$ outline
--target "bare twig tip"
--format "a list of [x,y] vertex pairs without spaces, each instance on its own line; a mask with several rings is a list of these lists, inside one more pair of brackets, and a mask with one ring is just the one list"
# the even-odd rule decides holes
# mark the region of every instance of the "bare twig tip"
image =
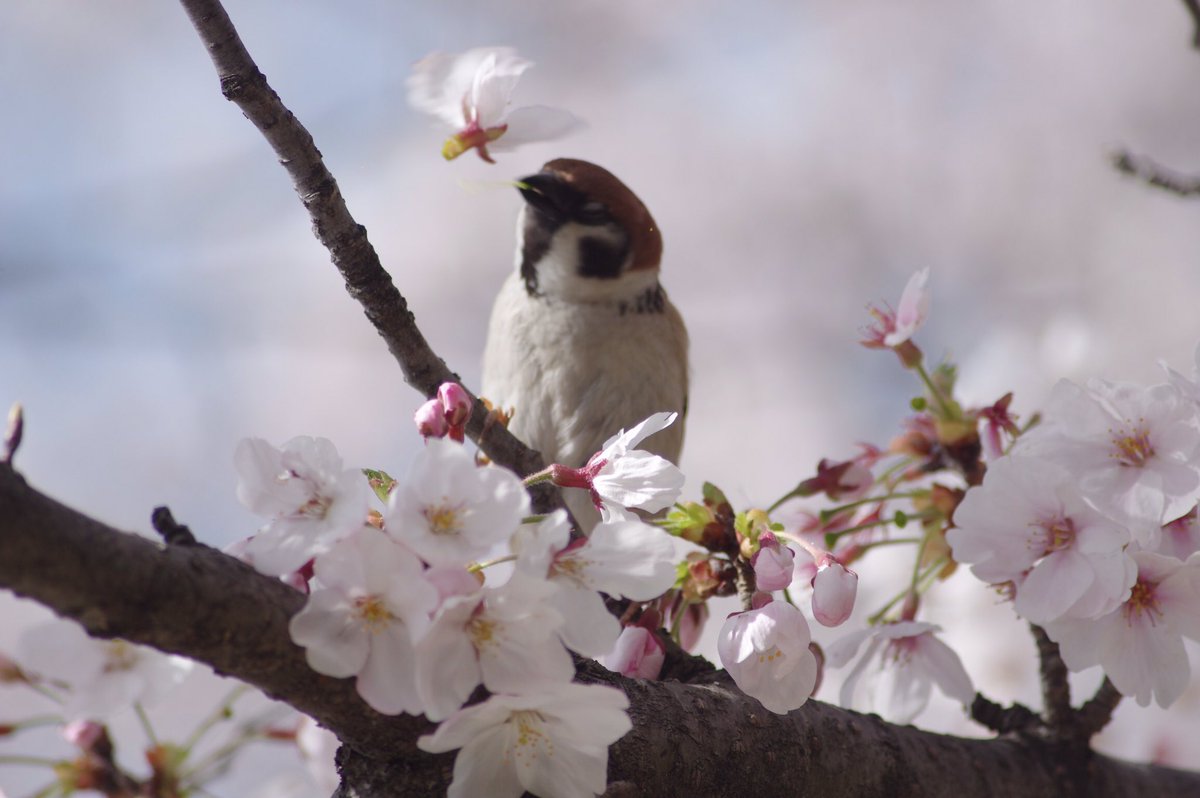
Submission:
[[15,402],[9,412],[3,446],[3,450],[0,462],[11,463],[14,456],[21,443],[24,425],[23,408],[20,402]]

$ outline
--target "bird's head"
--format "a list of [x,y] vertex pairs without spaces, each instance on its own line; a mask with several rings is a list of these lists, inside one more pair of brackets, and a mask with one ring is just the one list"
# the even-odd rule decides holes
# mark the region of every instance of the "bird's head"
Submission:
[[629,298],[656,286],[662,250],[661,234],[644,203],[623,183],[604,168],[581,160],[562,158],[547,162],[538,173],[521,179],[517,185],[525,201],[518,223],[517,265],[530,294],[583,302],[603,302]]

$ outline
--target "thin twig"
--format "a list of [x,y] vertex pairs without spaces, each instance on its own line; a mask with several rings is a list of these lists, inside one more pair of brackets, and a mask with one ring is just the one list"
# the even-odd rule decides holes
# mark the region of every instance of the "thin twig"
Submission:
[[8,416],[7,425],[3,441],[3,446],[0,452],[0,462],[11,463],[14,456],[20,445],[23,435],[24,428],[23,409],[21,404],[17,401],[10,409]]
[[1051,734],[1058,737],[1072,737],[1075,718],[1071,705],[1067,666],[1063,661],[1057,644],[1050,639],[1043,628],[1035,624],[1029,624],[1037,646],[1043,701],[1043,719]]
[[1160,188],[1181,197],[1189,197],[1200,196],[1200,177],[1183,175],[1169,169],[1144,156],[1138,156],[1126,150],[1120,150],[1112,156],[1113,165],[1120,171],[1139,179],[1154,187]]
[[[352,297],[361,304],[367,316],[402,369],[405,381],[428,397],[433,397],[442,382],[462,382],[428,346],[404,297],[399,293],[368,239],[365,228],[351,216],[334,177],[326,167],[310,133],[283,104],[245,48],[220,0],[180,0],[208,51],[217,72],[224,97],[234,102],[265,138],[290,176],[296,191],[312,219],[314,234],[330,253]],[[513,470],[522,476],[541,470],[545,466],[540,454],[521,443],[500,424],[487,424],[487,410],[482,402],[474,402],[467,432],[493,461]],[[530,490],[536,512],[544,513],[563,506],[559,489],[547,484]]]
[[1089,739],[1106,726],[1123,697],[1107,677],[1105,677],[1096,694],[1081,707],[1077,714],[1077,721],[1080,733],[1085,739]]
[[194,536],[186,525],[179,524],[174,518],[169,508],[161,505],[153,510],[151,518],[152,525],[167,545],[195,545],[197,542]]
[[1032,733],[1041,728],[1042,722],[1038,715],[1026,706],[1018,703],[1008,707],[1003,706],[986,698],[981,693],[977,693],[970,709],[971,718],[987,728],[999,734],[1018,733]]

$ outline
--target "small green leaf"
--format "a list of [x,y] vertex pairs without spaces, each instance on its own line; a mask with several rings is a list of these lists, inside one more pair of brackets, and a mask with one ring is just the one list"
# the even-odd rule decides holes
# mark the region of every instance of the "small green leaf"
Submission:
[[382,470],[376,470],[363,468],[362,470],[368,481],[369,485],[382,502],[387,502],[389,493],[396,483],[396,480]]

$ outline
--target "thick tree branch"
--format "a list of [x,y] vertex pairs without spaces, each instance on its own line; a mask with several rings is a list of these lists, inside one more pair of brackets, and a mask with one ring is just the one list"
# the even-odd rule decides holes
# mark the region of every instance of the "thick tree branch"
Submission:
[[[115,636],[200,660],[314,716],[347,743],[339,757],[347,776],[343,796],[433,795],[445,791],[453,757],[432,757],[415,750],[415,738],[430,727],[422,718],[382,716],[368,708],[355,693],[352,680],[327,678],[308,669],[301,649],[291,643],[286,623],[304,602],[298,592],[205,545],[165,545],[107,527],[33,490],[8,464],[0,464],[0,586],[41,602],[101,637]],[[615,795],[653,796],[683,794],[714,796],[777,795],[786,783],[786,794],[932,796],[1114,796],[1141,794],[1170,797],[1200,794],[1200,774],[1128,764],[1090,753],[1084,745],[1054,745],[1035,739],[965,740],[892,725],[814,701],[787,716],[773,715],[732,687],[724,674],[707,674],[702,683],[630,681],[586,661],[580,667],[581,679],[619,686],[630,698],[634,730],[611,749],[610,775]]]
[[[223,95],[236,104],[270,144],[288,174],[313,223],[314,234],[328,250],[351,295],[360,305],[400,366],[407,382],[428,397],[434,396],[441,382],[462,380],[429,347],[404,299],[396,288],[367,237],[366,229],[352,218],[337,183],[325,165],[310,133],[283,104],[244,46],[219,0],[180,0],[207,49],[218,74]],[[525,476],[545,467],[540,454],[524,445],[499,424],[488,423],[487,410],[476,401],[467,429],[471,436],[492,460]],[[562,506],[557,489],[546,483],[531,490],[538,513]]]

